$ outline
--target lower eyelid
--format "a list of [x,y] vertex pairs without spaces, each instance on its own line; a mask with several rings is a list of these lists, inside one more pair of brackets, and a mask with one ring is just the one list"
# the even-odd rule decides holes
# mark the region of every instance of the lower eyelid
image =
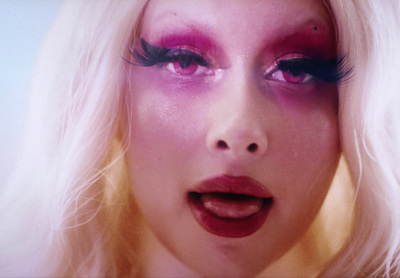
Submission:
[[[268,75],[272,77],[270,80],[278,81],[295,84],[302,84],[307,83],[315,79],[312,75],[305,73],[306,74],[307,74],[306,78],[300,83],[298,83],[286,81],[282,70],[277,70]],[[294,78],[297,76],[293,76]],[[266,79],[270,79],[268,78],[266,77]]]

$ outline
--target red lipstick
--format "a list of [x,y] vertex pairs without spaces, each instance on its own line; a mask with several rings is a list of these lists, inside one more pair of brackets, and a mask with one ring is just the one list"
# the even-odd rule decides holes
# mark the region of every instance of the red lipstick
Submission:
[[197,222],[207,231],[218,236],[238,238],[248,236],[256,232],[262,225],[265,221],[272,204],[272,196],[263,185],[248,177],[234,177],[225,175],[221,175],[210,179],[205,180],[195,186],[194,190],[188,193],[188,200],[193,214]]

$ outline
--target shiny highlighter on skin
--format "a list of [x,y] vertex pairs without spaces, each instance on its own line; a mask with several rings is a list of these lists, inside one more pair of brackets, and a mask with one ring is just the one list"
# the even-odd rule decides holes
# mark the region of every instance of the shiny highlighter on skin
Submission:
[[[272,66],[266,70],[265,79],[272,81],[277,81],[295,84],[302,84],[314,81],[320,81],[330,83],[335,83],[339,81],[349,74],[350,70],[345,72],[342,68],[344,57],[327,59],[321,58],[313,58],[298,54],[289,54],[276,60]],[[178,45],[174,48],[168,48],[155,46],[150,44],[141,37],[141,49],[131,49],[130,52],[134,59],[130,64],[148,67],[154,66],[163,67],[181,76],[192,76],[200,75],[204,76],[208,75],[212,76],[215,72],[210,68],[210,64],[200,55],[190,50],[189,46],[183,47]],[[188,41],[195,40],[189,37]],[[178,41],[185,41],[182,38]]]
[[160,276],[167,270],[161,266],[169,265],[171,276],[207,276],[252,277],[265,270],[297,243],[311,224],[324,200],[335,172],[340,155],[339,133],[337,123],[337,84],[350,72],[343,67],[343,57],[336,54],[335,33],[330,14],[323,2],[318,0],[215,1],[211,0],[163,1],[151,0],[144,12],[140,34],[126,57],[131,87],[126,96],[128,111],[125,123],[130,142],[126,157],[134,195],[154,243],[145,251],[152,264],[144,267],[147,276]]
[[[262,185],[248,177],[237,177],[222,175],[201,182],[195,191],[189,193],[188,198],[190,206],[197,221],[208,231],[217,235],[229,237],[243,237],[252,234],[262,225],[266,218],[274,197]],[[141,37],[141,48],[130,50],[133,60],[132,64],[147,67],[157,66],[159,68],[172,72],[184,80],[189,79],[212,77],[216,75],[209,62],[201,56],[204,50],[207,50],[210,44],[191,36],[187,37],[171,37],[165,44],[165,38],[162,44],[170,47],[160,47],[150,44]],[[274,82],[288,83],[292,86],[316,82],[336,83],[345,77],[350,71],[345,72],[342,67],[344,58],[334,58],[328,59],[307,57],[297,54],[287,54],[279,58],[266,70],[265,79]],[[254,142],[248,146],[247,151],[254,152],[260,147]],[[223,149],[229,146],[223,141],[218,141],[218,147]]]

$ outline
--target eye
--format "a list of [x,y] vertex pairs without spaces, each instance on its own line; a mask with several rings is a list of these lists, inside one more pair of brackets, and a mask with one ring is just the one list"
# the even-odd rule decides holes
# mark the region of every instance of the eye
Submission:
[[210,76],[215,74],[214,70],[206,60],[200,55],[190,50],[181,48],[166,48],[153,45],[147,42],[141,37],[141,48],[134,48],[129,50],[130,54],[133,56],[134,62],[128,62],[134,65],[148,67],[157,66],[160,68],[166,69],[176,75],[181,77],[200,76]]
[[343,62],[342,64],[344,58],[335,58],[331,59],[303,57],[294,57],[290,54],[288,59],[283,59],[281,58],[272,65],[266,72],[265,79],[275,81],[293,84],[303,84],[315,81],[321,81],[329,83],[336,83],[342,79],[351,72],[351,69],[346,71],[342,70]]
[[280,59],[273,64],[267,71],[265,78],[269,80],[288,83],[295,84],[304,84],[309,82],[315,79],[313,75],[313,70],[311,70],[310,65],[313,60],[308,58],[302,57],[292,57],[288,59]]
[[201,75],[212,75],[213,72],[204,61],[201,57],[195,54],[192,55],[187,53],[185,54],[178,54],[173,61],[165,64],[166,69],[178,75],[184,76]]
[[285,70],[281,70],[277,69],[267,75],[266,79],[284,82],[296,84],[303,84],[313,80],[314,77],[310,74],[303,72],[299,71]]

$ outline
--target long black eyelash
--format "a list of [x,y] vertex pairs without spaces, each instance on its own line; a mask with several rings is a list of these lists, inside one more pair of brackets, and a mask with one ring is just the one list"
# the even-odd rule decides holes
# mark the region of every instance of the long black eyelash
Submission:
[[129,50],[130,54],[134,57],[134,62],[127,61],[132,64],[141,66],[150,67],[156,65],[162,65],[166,63],[174,62],[179,61],[181,68],[187,68],[190,64],[195,63],[202,66],[209,66],[207,62],[199,55],[190,51],[182,49],[178,49],[164,48],[152,45],[147,42],[141,37],[141,49],[139,50],[135,48]]
[[344,63],[345,57],[340,57],[342,58],[326,59],[298,58],[286,60],[282,60],[278,62],[278,69],[283,71],[287,71],[294,76],[298,76],[302,73],[310,74],[315,77],[328,83],[334,83],[338,82],[342,80],[346,77],[352,72],[352,68],[348,70],[344,70]]
[[[329,59],[307,58],[296,58],[279,61],[277,68],[283,71],[287,71],[294,76],[298,76],[302,73],[306,73],[328,83],[336,83],[342,80],[349,76],[353,69],[345,70],[344,65],[345,55],[344,57]],[[141,38],[141,49],[134,48],[129,50],[135,62],[126,61],[134,65],[149,67],[156,65],[160,66],[166,63],[175,62],[179,61],[181,67],[186,68],[193,63],[203,66],[210,66],[200,55],[187,50],[181,49],[164,48],[152,45]]]

